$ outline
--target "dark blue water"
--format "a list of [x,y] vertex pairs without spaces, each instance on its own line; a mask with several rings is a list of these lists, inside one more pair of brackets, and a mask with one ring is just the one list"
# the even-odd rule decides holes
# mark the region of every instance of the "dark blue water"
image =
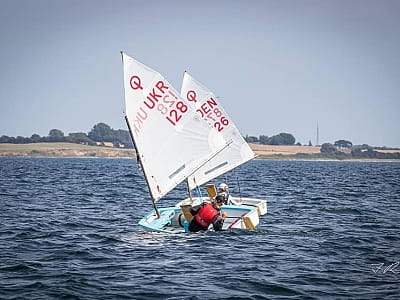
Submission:
[[[136,223],[151,207],[144,181],[133,159],[118,159],[0,158],[0,299],[400,299],[400,163],[379,162],[253,161],[228,174],[227,178],[232,194],[240,194],[236,178],[241,177],[240,195],[267,199],[269,212],[260,219],[260,228],[253,232],[232,232],[171,235],[145,232]],[[184,184],[159,202],[164,206],[174,205],[177,198],[186,197]]]

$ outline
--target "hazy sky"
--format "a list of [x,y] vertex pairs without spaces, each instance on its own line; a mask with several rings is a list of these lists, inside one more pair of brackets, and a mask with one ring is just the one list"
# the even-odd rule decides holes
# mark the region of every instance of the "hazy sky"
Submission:
[[316,127],[319,122],[320,143],[345,139],[357,144],[400,147],[400,0],[338,0],[214,1],[90,0],[0,0],[0,135],[29,137],[35,133],[45,137],[53,127],[61,130],[66,134],[73,132],[88,132],[96,123],[105,122],[115,129],[126,129],[123,112],[124,108],[121,50],[159,72],[179,91],[184,70],[212,90],[243,135],[274,135],[284,131],[293,134],[300,143],[316,142]]

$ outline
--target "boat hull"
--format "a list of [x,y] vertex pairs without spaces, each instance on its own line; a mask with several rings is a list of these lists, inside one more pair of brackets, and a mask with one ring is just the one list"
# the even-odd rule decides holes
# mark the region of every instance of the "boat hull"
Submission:
[[[151,231],[163,233],[183,233],[188,232],[188,225],[189,223],[186,219],[181,207],[175,206],[176,207],[159,208],[160,218],[158,218],[154,211],[151,212],[146,215],[139,221],[139,225],[145,229]],[[238,205],[240,206],[232,205],[225,205],[220,208],[228,216],[224,221],[223,230],[242,229],[255,229],[259,222],[258,208],[252,206]],[[210,226],[208,230],[212,230],[212,226]]]
[[148,230],[157,232],[168,233],[185,233],[185,226],[184,221],[180,215],[181,214],[183,215],[180,207],[168,207],[166,208],[159,208],[160,218],[157,217],[155,211],[153,211],[144,216],[139,222],[139,225]]
[[[253,198],[233,197],[233,199],[236,203],[240,203],[240,205],[233,205],[236,206],[252,206],[257,208],[258,214],[260,216],[265,215],[267,212],[267,204],[266,200]],[[195,197],[191,199],[188,198],[176,204],[177,207],[180,207],[184,205],[190,205],[195,206],[205,201],[209,201],[209,197]]]

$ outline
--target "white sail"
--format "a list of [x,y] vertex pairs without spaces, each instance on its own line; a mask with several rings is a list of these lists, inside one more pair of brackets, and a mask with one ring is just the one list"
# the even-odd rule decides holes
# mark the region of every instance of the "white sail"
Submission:
[[190,108],[191,103],[181,98],[179,94],[162,75],[137,61],[122,52],[123,60],[126,113],[127,119],[147,180],[152,198],[155,202],[184,180],[215,153],[224,147],[225,141],[222,134],[215,131],[210,131],[209,125],[201,119],[197,112]]
[[192,77],[185,71],[181,89],[181,97],[195,105],[197,114],[210,125],[212,131],[222,133],[226,141],[231,141],[231,144],[218,155],[208,162],[197,171],[193,175],[189,177],[189,187],[192,189],[203,184],[240,165],[255,157],[255,155],[234,124],[222,107],[213,93]]

